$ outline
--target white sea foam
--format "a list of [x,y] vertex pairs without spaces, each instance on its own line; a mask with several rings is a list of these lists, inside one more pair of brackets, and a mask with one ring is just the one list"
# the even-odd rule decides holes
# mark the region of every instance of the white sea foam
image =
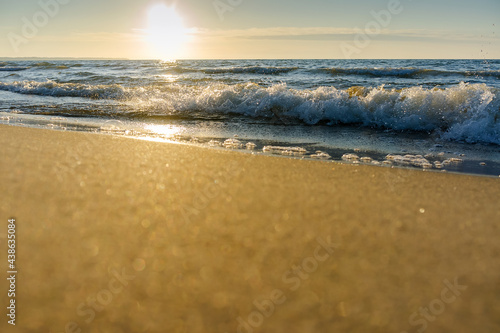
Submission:
[[91,85],[75,83],[59,83],[49,80],[44,82],[30,81],[18,81],[11,83],[0,82],[0,90],[8,91],[17,93],[47,96],[66,97],[82,97],[96,99],[117,99],[124,98],[129,90],[119,85]]
[[225,140],[223,144],[223,145],[225,148],[236,149],[241,149],[243,146],[242,142],[240,140],[232,138],[228,138],[230,139]]
[[332,158],[328,153],[321,151],[316,151],[316,153],[309,156],[313,159],[328,160]]
[[347,153],[342,156],[342,157],[343,160],[348,161],[357,161],[359,160],[359,156],[355,154],[349,154]]
[[392,129],[437,132],[445,139],[500,144],[500,90],[483,84],[469,84],[463,83],[444,89],[428,89],[417,86],[398,90],[386,89],[382,86],[373,88],[356,87],[348,90],[342,90],[331,87],[323,87],[301,90],[289,88],[284,83],[265,87],[250,83],[230,85],[221,83],[198,86],[186,86],[174,84],[159,86],[125,87],[118,85],[90,85],[71,83],[21,81],[10,83],[0,83],[0,90],[26,94],[79,97],[98,99],[113,99],[123,101],[143,112],[145,116],[152,115],[181,115],[188,118],[195,113],[204,115],[223,114],[229,118],[232,114],[273,119],[284,124],[302,122],[310,125],[321,124],[360,124],[365,126]]
[[309,152],[305,149],[300,147],[292,147],[272,146],[267,146],[263,147],[263,153],[268,153],[280,155],[295,156],[301,156],[306,154]]

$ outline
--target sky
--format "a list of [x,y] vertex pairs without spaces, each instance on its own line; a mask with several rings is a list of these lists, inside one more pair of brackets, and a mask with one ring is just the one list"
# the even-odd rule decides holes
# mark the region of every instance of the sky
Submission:
[[22,0],[0,0],[0,57],[48,57],[155,59],[272,59],[280,58],[325,59],[440,59],[500,59],[500,0],[271,0]]

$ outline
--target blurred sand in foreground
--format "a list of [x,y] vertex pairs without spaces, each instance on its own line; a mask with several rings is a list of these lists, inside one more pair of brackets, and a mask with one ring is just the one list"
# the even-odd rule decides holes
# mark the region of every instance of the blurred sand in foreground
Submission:
[[0,279],[2,310],[1,332],[301,332],[487,332],[500,332],[500,180],[493,178],[288,159],[91,134],[0,126],[0,169],[1,267],[5,272],[7,219],[14,216],[17,221],[18,271],[17,326],[6,325],[6,279]]

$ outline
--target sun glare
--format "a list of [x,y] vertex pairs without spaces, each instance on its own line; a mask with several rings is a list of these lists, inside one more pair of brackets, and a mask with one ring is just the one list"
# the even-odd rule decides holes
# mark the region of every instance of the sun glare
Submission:
[[187,40],[187,29],[184,27],[182,18],[179,16],[174,7],[170,7],[163,4],[159,4],[149,8],[148,17],[147,40],[152,50],[154,57],[164,60],[169,59],[176,59],[182,55],[184,45]]

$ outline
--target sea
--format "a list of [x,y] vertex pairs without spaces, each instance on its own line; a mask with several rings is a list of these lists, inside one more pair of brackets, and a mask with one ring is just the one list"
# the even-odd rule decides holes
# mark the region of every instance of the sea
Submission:
[[396,168],[414,168],[427,171],[463,173],[499,177],[500,173],[500,60],[182,60],[172,61],[150,60],[46,60],[4,59],[0,61],[0,123],[65,131],[84,131],[149,140],[204,146],[208,149],[230,149],[249,153]]

